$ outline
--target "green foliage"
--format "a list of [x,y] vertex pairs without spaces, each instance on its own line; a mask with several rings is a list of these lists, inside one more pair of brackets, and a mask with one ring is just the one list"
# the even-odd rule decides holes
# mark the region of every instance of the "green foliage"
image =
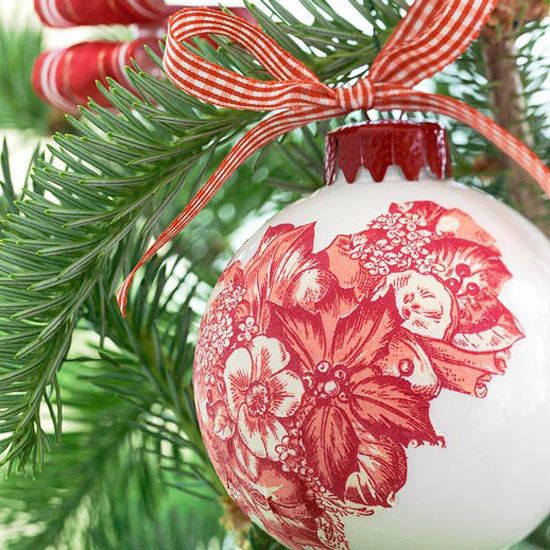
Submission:
[[[550,548],[550,520],[547,520],[531,535],[523,545],[518,545],[518,550],[529,550],[546,549]],[[515,548],[512,550],[516,550]]]
[[[149,240],[185,205],[243,131],[263,116],[257,113],[223,110],[202,103],[177,90],[170,82],[153,78],[134,67],[128,74],[137,92],[132,94],[114,82],[103,91],[115,110],[92,104],[70,121],[73,134],[56,135],[53,145],[35,155],[30,176],[18,198],[10,174],[6,145],[1,155],[0,328],[0,457],[14,475],[0,487],[0,517],[5,525],[29,527],[14,533],[8,549],[81,547],[90,549],[193,548],[214,536],[221,539],[219,498],[226,495],[205,452],[194,408],[191,374],[197,321],[213,285],[242,236],[240,230],[248,221],[264,218],[298,196],[321,186],[325,132],[343,121],[311,125],[274,143],[248,162],[188,229],[142,271],[130,299],[128,320],[122,321],[113,296],[118,283],[140,256]],[[331,84],[362,75],[401,16],[405,0],[351,0],[358,11],[355,29],[324,0],[300,0],[301,6],[313,16],[311,24],[302,23],[275,0],[264,0],[260,9],[250,6],[264,29]],[[471,100],[487,110],[488,87],[482,80],[479,53],[475,46],[456,66],[436,81],[440,91]],[[200,40],[194,45],[204,56],[241,73],[264,79],[269,77],[243,49],[220,39],[219,51]],[[282,548],[256,527],[249,532],[250,547],[259,550]],[[467,148],[456,144],[460,176],[471,179]],[[536,87],[535,64],[526,63],[524,76],[527,87]],[[491,151],[485,141],[467,134],[473,151]],[[544,117],[535,126],[544,155]],[[532,540],[550,549],[541,531]],[[95,341],[81,352],[82,340]],[[8,85],[7,97],[13,97],[15,87]],[[475,81],[467,90],[468,73]],[[27,124],[38,126],[39,115]],[[533,116],[541,115],[534,105]]]
[[30,77],[35,59],[43,49],[43,35],[40,29],[30,26],[24,26],[12,28],[5,26],[0,20],[0,128],[9,128],[23,130],[32,130],[45,133],[48,126],[48,107],[36,97],[33,90]]
[[[115,398],[88,388],[84,392],[78,388],[79,381],[63,384],[67,415],[66,422],[75,425],[64,434],[62,444],[54,446],[52,454],[48,458],[48,466],[43,474],[36,480],[13,478],[3,484],[2,491],[2,504],[15,520],[23,514],[30,516],[37,526],[44,525],[38,532],[20,532],[8,547],[15,548],[45,548],[63,542],[67,544],[80,538],[81,532],[91,533],[97,526],[110,520],[110,507],[103,504],[118,498],[135,501],[141,507],[154,504],[156,496],[147,477],[153,476],[154,466],[143,451],[130,448],[131,423],[138,417],[140,410]],[[136,486],[141,486],[145,489],[141,495],[129,495]],[[125,518],[126,526],[130,518]],[[134,507],[128,507],[132,513]]]
[[[224,149],[249,124],[261,118],[258,113],[226,111],[201,103],[178,90],[170,83],[133,70],[128,74],[140,96],[132,94],[114,82],[104,94],[118,111],[117,115],[95,104],[83,111],[80,120],[70,120],[77,135],[56,135],[47,160],[38,158],[32,174],[34,187],[17,206],[17,212],[6,215],[4,239],[0,245],[0,408],[0,432],[5,436],[0,442],[0,452],[13,469],[23,470],[29,462],[38,469],[49,438],[41,425],[40,410],[42,402],[49,403],[48,389],[57,387],[56,377],[68,349],[81,309],[91,294],[99,288],[104,298],[99,307],[104,309],[127,267],[129,242],[145,242],[158,227],[160,217],[167,206],[186,202]],[[258,13],[259,20],[279,39],[287,38],[286,31],[294,23],[276,2],[270,6],[283,21],[280,30]],[[325,38],[317,37],[314,46],[329,53],[337,50],[328,33],[334,12],[323,16],[316,10],[316,26],[324,20]],[[344,66],[332,64],[330,55],[319,57],[317,65],[324,70],[326,80],[334,80],[353,66],[351,61]],[[242,220],[242,202],[253,208],[265,203],[271,190],[264,186],[253,195],[238,199],[234,210]],[[250,65],[247,56],[233,57],[229,46],[223,63],[246,74]],[[289,149],[273,156],[276,163],[282,154],[295,165],[303,164],[305,151],[300,155]],[[351,40],[344,32],[342,19],[336,19],[334,32],[344,44]],[[355,46],[347,53],[359,69],[364,67],[365,59],[357,55]],[[57,434],[61,429],[61,421],[54,408],[48,406]],[[306,44],[313,36],[301,36],[309,27],[297,27],[293,30]],[[205,56],[218,55],[215,49],[201,44]],[[261,180],[267,167],[263,165],[251,179]],[[208,270],[217,255],[206,252],[209,263],[204,264]],[[307,188],[320,184],[320,180],[311,177]],[[314,162],[319,166],[322,157],[316,149]],[[368,41],[358,30],[354,40]],[[281,171],[278,181],[293,173]],[[207,283],[215,282],[203,269]],[[186,237],[194,237],[191,228]]]
[[[127,269],[127,248],[130,238],[138,242],[145,240],[154,228],[163,207],[180,193],[187,197],[193,186],[192,167],[201,160],[202,148],[211,143],[211,137],[202,132],[201,124],[217,123],[220,134],[232,134],[240,128],[225,120],[228,114],[201,106],[199,113],[206,116],[201,120],[193,109],[197,104],[187,98],[175,104],[173,97],[183,96],[164,83],[143,75],[139,84],[151,89],[166,115],[182,122],[196,122],[192,138],[185,129],[171,132],[169,123],[141,118],[140,114],[152,108],[147,100],[138,103],[135,97],[116,85],[107,94],[123,114],[117,117],[101,107],[92,106],[75,125],[81,136],[56,136],[57,147],[51,147],[51,161],[38,160],[32,176],[37,190],[28,191],[26,198],[18,204],[18,213],[6,215],[3,241],[0,246],[1,267],[0,296],[1,387],[0,408],[11,413],[1,416],[0,430],[9,436],[0,442],[0,449],[19,470],[30,460],[38,465],[43,457],[35,451],[45,448],[47,437],[40,424],[40,405],[47,396],[47,388],[55,384],[56,374],[69,347],[79,311],[92,292],[100,288],[107,303],[111,299],[122,272]],[[60,420],[54,412],[51,419],[59,432]],[[54,167],[55,160],[65,164],[67,169]],[[105,272],[115,273],[109,280],[104,277]],[[145,215],[149,221],[145,224],[139,224]],[[47,198],[44,191],[48,191],[53,198]]]
[[[219,532],[218,522],[220,510],[216,500],[223,490],[206,456],[195,416],[190,378],[192,351],[189,336],[193,314],[189,304],[194,294],[186,276],[180,278],[174,274],[178,264],[167,270],[156,261],[147,267],[142,284],[150,295],[148,300],[132,300],[132,319],[123,323],[115,304],[111,303],[103,312],[96,306],[103,297],[93,294],[84,306],[82,327],[84,336],[109,334],[109,346],[84,347],[87,355],[66,359],[59,380],[59,392],[64,396],[66,432],[47,457],[45,469],[37,479],[13,477],[4,484],[0,493],[0,510],[7,523],[15,523],[26,515],[37,528],[19,532],[9,543],[8,548],[23,549],[82,545],[86,548],[185,548],[197,536],[193,545]],[[201,510],[200,520],[192,520],[192,511]]]
[[[353,28],[347,19],[343,17],[325,0],[300,0],[300,4],[313,16],[313,21],[304,24],[279,2],[275,0],[263,0],[260,5],[269,13],[269,17],[251,4],[246,3],[265,31],[287,50],[314,70],[324,82],[349,81],[351,76],[356,77],[365,74],[378,51],[399,21],[407,3],[403,0],[390,0],[386,2],[379,0],[353,0],[349,3],[358,11]],[[359,29],[372,27],[370,35]],[[299,38],[298,44],[293,38]]]
[[[113,359],[96,361],[91,365],[74,361],[69,367],[89,376],[101,389],[108,378],[126,386],[119,394],[140,390],[140,402],[131,402],[99,389],[81,379],[69,382],[62,378],[68,428],[61,443],[53,447],[43,474],[36,479],[13,478],[3,483],[0,501],[5,523],[16,522],[22,517],[30,517],[35,527],[26,531],[21,529],[8,545],[10,549],[29,549],[65,546],[71,548],[83,544],[85,548],[119,549],[124,548],[182,548],[197,535],[196,543],[207,534],[213,537],[218,531],[219,508],[178,491],[168,490],[166,484],[177,475],[159,467],[159,440],[144,433],[142,426],[158,418],[145,409],[155,401],[153,392],[139,375],[131,357],[119,356],[117,364]],[[193,510],[200,512],[198,520],[192,521]],[[114,365],[121,367],[114,375]]]

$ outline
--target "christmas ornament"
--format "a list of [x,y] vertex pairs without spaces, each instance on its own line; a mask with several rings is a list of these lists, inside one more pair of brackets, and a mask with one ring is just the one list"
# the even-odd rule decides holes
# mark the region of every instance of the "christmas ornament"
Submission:
[[281,212],[244,245],[219,280],[203,319],[197,343],[194,386],[202,433],[213,464],[230,495],[252,519],[289,548],[376,549],[505,548],[525,537],[550,510],[550,443],[541,435],[550,420],[549,330],[546,321],[550,307],[550,245],[543,235],[515,212],[482,193],[440,180],[450,176],[450,158],[443,129],[434,124],[385,122],[344,128],[329,136],[326,177],[329,186]]
[[126,75],[125,69],[133,58],[143,70],[150,72],[154,71],[155,65],[145,50],[145,44],[160,55],[158,40],[152,37],[139,39],[126,43],[101,41],[83,43],[67,48],[48,51],[38,56],[33,69],[33,86],[36,94],[44,100],[63,111],[77,114],[79,105],[86,104],[89,98],[104,106],[110,105],[98,89],[97,80],[107,86],[107,77],[112,78],[128,88],[134,88]]
[[[444,136],[437,126],[386,125],[345,129],[329,137],[327,181],[335,184],[286,209],[248,242],[225,271],[215,289],[201,326],[195,360],[196,403],[205,442],[214,465],[231,496],[253,520],[290,548],[355,549],[452,548],[502,548],[524,537],[548,511],[550,445],[539,435],[550,419],[547,328],[550,250],[544,237],[517,214],[477,192],[431,179],[449,177],[450,160]],[[118,300],[124,314],[127,293],[137,269],[192,220],[241,163],[261,147],[294,128],[361,109],[432,111],[449,115],[473,127],[520,164],[546,191],[550,191],[550,172],[528,148],[482,114],[452,98],[412,90],[413,86],[452,61],[474,40],[497,2],[489,0],[416,1],[385,45],[366,76],[351,87],[333,88],[323,85],[311,71],[255,27],[233,17],[208,10],[184,10],[171,18],[164,64],[168,76],[183,90],[212,104],[232,108],[274,112],[242,138],[187,207],[152,246],[120,288]],[[205,33],[225,34],[253,53],[277,80],[270,82],[253,80],[221,68],[188,51],[180,42]]]

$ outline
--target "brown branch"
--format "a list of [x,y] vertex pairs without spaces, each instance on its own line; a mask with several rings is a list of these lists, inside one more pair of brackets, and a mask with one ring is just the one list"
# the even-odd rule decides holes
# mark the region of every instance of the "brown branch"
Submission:
[[[527,120],[527,107],[524,97],[524,90],[517,64],[518,53],[516,48],[514,26],[518,24],[518,19],[510,20],[510,6],[515,0],[504,0],[498,5],[502,11],[496,11],[490,24],[481,35],[481,42],[485,60],[487,77],[492,84],[491,102],[494,115],[497,122],[526,144],[532,147],[533,141],[532,133]],[[503,155],[495,159],[498,170],[506,172],[508,191],[516,208],[541,229],[550,238],[550,202],[546,199],[537,183],[513,161]]]

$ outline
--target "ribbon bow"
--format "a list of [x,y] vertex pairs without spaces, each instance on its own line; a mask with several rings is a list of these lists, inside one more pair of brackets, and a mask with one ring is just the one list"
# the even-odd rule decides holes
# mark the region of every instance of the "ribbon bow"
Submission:
[[[413,90],[415,85],[434,74],[453,61],[475,40],[498,0],[416,0],[377,56],[366,77],[348,87],[331,87],[326,85],[308,68],[255,26],[239,18],[207,9],[186,9],[171,16],[163,65],[168,76],[174,84],[196,98],[221,107],[236,109],[274,112],[245,134],[223,161],[208,181],[143,256],[118,291],[117,298],[121,311],[125,316],[128,292],[137,271],[199,213],[240,165],[255,152],[285,133],[313,122],[341,116],[358,109],[428,111],[449,116],[472,127],[517,162],[538,182],[546,193],[550,196],[550,172],[532,151],[489,118],[461,101],[449,97]],[[250,51],[276,80],[261,81],[245,77],[209,62],[185,48],[182,43],[194,37],[211,33],[226,36]]]

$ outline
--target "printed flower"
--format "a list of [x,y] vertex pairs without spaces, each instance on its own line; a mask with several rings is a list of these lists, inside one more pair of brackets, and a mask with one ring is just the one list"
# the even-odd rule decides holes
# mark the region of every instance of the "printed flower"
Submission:
[[396,211],[380,215],[367,226],[367,230],[351,235],[339,235],[325,251],[329,260],[330,268],[343,288],[353,288],[359,301],[370,295],[383,278],[393,273],[400,273],[418,266],[421,272],[427,272],[426,259],[429,253],[427,246],[435,236],[433,223],[431,227],[422,215],[404,210]]
[[207,314],[218,313],[227,315],[231,315],[242,301],[245,293],[243,272],[239,262],[235,262],[224,271],[211,295],[209,302],[209,306]]
[[420,258],[416,260],[413,264],[415,270],[422,274],[433,274],[439,276],[444,270],[444,266],[436,262],[436,255],[433,253],[428,253],[427,255]]
[[317,528],[315,520],[323,513],[317,506],[302,480],[296,474],[280,472],[275,465],[266,464],[257,480],[252,483],[247,479],[242,480],[238,484],[230,483],[228,487],[229,494],[241,505],[244,512],[279,541],[289,547],[314,548],[318,547]]
[[196,353],[195,365],[205,371],[205,378],[209,384],[213,384],[213,372],[216,367],[216,363],[221,361],[222,357],[230,347],[235,334],[234,326],[237,314],[237,310],[242,303],[245,292],[243,285],[243,274],[238,264],[234,263],[223,274],[210,297],[209,304],[201,325]]
[[386,295],[392,289],[396,306],[400,316],[403,321],[401,326],[415,334],[440,340],[444,338],[452,325],[453,297],[441,282],[431,275],[420,274],[414,271],[406,271],[406,272],[389,275],[375,291],[371,301],[375,302]]
[[288,369],[289,355],[284,347],[277,339],[258,336],[252,340],[249,348],[238,348],[227,358],[224,378],[227,390],[227,400],[229,412],[237,425],[239,434],[249,451],[258,458],[267,458],[276,461],[278,456],[276,448],[288,432],[281,421],[294,415],[300,406],[304,390],[301,380],[295,373]]
[[363,266],[367,271],[369,275],[378,276],[376,275],[387,276],[393,268],[401,262],[401,256],[398,254],[393,252],[389,252],[383,255],[375,253],[373,253],[363,265]]
[[324,251],[328,259],[329,270],[334,274],[340,288],[352,292],[356,303],[372,293],[373,288],[379,284],[380,277],[390,272],[389,263],[383,260],[383,256],[380,260],[373,260],[368,267],[363,266],[368,253],[365,250],[367,235],[363,233],[354,235],[339,235],[334,240]]
[[422,252],[423,245],[430,241],[433,236],[433,232],[427,228],[428,224],[424,217],[417,213],[397,211],[391,214],[385,215],[381,215],[368,225],[369,230],[382,230],[393,247],[399,248],[405,254],[413,254],[412,258],[417,258]]
[[[304,381],[308,400],[314,403],[304,421],[302,438],[308,463],[325,487],[341,498],[345,498],[347,479],[359,468],[359,452],[364,431],[375,437],[389,437],[398,445],[407,446],[411,441],[437,443],[437,438],[429,419],[429,401],[412,390],[409,380],[397,377],[380,375],[375,364],[375,359],[395,330],[395,316],[387,297],[376,305],[365,303],[357,306],[353,312],[327,326],[318,317],[298,308],[274,308],[274,324],[271,328],[279,334],[297,362]],[[381,479],[379,485],[375,482],[377,494],[382,494],[389,485]]]
[[487,246],[494,246],[494,239],[467,214],[459,209],[447,209],[431,201],[416,201],[390,205],[390,211],[395,212],[416,214],[424,220],[428,229],[440,237],[457,237],[477,243],[483,243]]
[[255,324],[255,320],[252,316],[247,316],[243,322],[239,324],[239,329],[240,333],[238,337],[238,341],[241,342],[243,341],[250,342],[254,336],[258,333],[259,327]]
[[479,398],[485,397],[488,392],[488,384],[494,375],[503,375],[506,371],[509,354],[507,350],[500,351],[476,352],[460,349],[454,345],[448,343],[425,339],[420,339],[419,343],[429,358],[431,366],[444,388],[451,390],[469,394]]
[[396,443],[389,437],[374,438],[367,433],[362,436],[358,454],[358,469],[348,477],[346,484],[346,498],[352,501],[363,503],[370,506],[381,506],[388,507],[393,505],[397,492],[405,485],[407,474],[407,467],[405,451],[402,446]]
[[229,347],[231,339],[233,335],[232,319],[230,315],[221,311],[216,314],[215,320],[210,327],[217,329],[213,330],[212,339],[212,344],[218,353],[221,354],[225,348]]

